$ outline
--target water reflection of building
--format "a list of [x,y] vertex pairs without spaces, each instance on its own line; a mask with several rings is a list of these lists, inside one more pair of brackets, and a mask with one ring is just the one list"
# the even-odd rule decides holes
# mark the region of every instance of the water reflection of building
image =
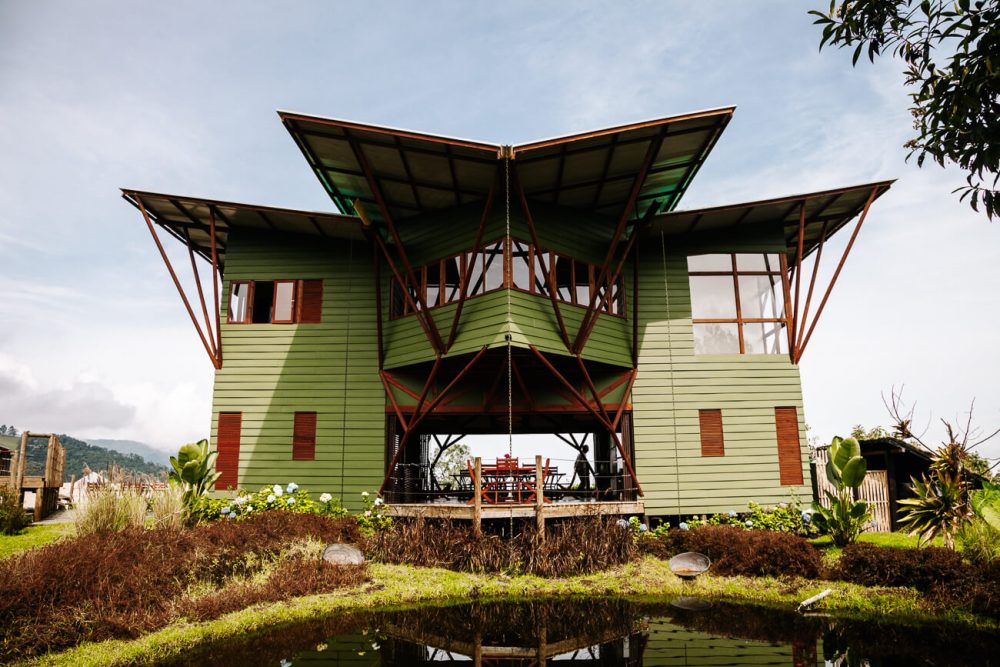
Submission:
[[610,629],[601,636],[587,635],[560,638],[548,636],[545,626],[540,629],[532,644],[527,641],[504,641],[502,637],[492,638],[479,633],[468,637],[450,637],[415,633],[404,627],[387,627],[389,638],[381,648],[383,665],[414,665],[444,662],[470,662],[474,665],[497,667],[525,667],[552,663],[577,666],[637,666],[642,665],[646,635],[639,629],[622,637],[617,629]]

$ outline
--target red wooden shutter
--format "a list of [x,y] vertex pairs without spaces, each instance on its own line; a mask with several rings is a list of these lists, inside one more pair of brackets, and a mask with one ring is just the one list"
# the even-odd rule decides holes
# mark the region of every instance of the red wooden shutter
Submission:
[[294,417],[292,456],[292,460],[315,460],[317,413],[313,412],[295,412]]
[[724,442],[721,409],[701,409],[699,413],[699,419],[701,443],[701,456],[724,456]]
[[301,323],[320,323],[322,316],[323,288],[323,281],[320,279],[300,280],[300,289],[298,311],[298,321]]
[[797,412],[796,407],[776,407],[775,411],[780,481],[781,485],[803,485],[803,473]]
[[229,413],[219,412],[216,445],[218,455],[216,462],[216,471],[222,474],[215,483],[215,489],[220,490],[238,488],[238,469],[241,433],[241,412]]

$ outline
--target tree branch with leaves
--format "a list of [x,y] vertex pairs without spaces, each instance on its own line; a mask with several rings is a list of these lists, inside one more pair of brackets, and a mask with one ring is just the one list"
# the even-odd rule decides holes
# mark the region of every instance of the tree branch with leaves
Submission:
[[1000,210],[1000,0],[958,0],[952,3],[941,0],[833,0],[828,12],[810,11],[823,30],[820,49],[829,44],[854,49],[852,62],[855,66],[863,54],[873,63],[876,57],[888,54],[904,61],[905,85],[914,90],[910,94],[915,136],[905,144],[920,167],[928,158],[942,166],[953,162],[966,172],[966,185],[954,190],[978,212],[980,205],[991,220]]

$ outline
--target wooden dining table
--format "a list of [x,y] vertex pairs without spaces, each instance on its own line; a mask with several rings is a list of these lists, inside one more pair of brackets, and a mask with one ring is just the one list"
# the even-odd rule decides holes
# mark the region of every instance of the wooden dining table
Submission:
[[[521,465],[517,459],[498,459],[496,465],[481,465],[481,473],[482,477],[480,495],[483,502],[489,504],[533,502],[535,498],[536,478],[536,469],[534,465]],[[475,496],[466,503],[471,504],[475,502]],[[470,469],[470,479],[474,493],[474,482],[471,477]],[[553,471],[546,473],[551,475]]]

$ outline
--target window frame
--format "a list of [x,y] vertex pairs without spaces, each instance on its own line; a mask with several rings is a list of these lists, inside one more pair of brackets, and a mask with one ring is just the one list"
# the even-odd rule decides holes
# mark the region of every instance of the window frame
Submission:
[[[532,243],[512,236],[502,236],[483,242],[476,248],[455,253],[414,268],[413,274],[418,283],[414,288],[407,274],[402,277],[405,287],[394,277],[389,278],[389,321],[415,314],[401,290],[411,289],[416,307],[420,307],[419,295],[431,310],[456,303],[464,290],[466,299],[477,297],[503,289],[507,289],[548,298],[550,291],[554,291],[560,304],[587,308],[590,302],[581,303],[577,294],[577,286],[589,285],[589,299],[597,292],[596,279],[599,273],[598,265],[566,254],[535,247]],[[623,276],[612,286],[610,271],[607,277],[607,289],[617,290],[617,296],[609,298],[605,308],[599,311],[605,315],[628,319],[627,293]],[[569,261],[570,269],[569,299],[565,299],[558,293],[555,267],[559,261]],[[528,289],[514,284],[514,255],[515,243],[519,253],[526,253]],[[428,268],[438,265],[438,302],[432,306],[427,300]],[[446,280],[447,264],[456,259],[460,277],[454,298],[449,298]],[[504,274],[499,285],[487,288],[487,271],[500,256]],[[489,251],[495,251],[500,244],[500,252],[488,252],[492,258],[489,263],[483,262],[479,273],[469,276],[470,284],[467,290],[465,283],[470,261],[478,260]],[[543,260],[549,273],[549,285],[543,285],[543,276],[535,269]],[[575,281],[578,267],[586,267],[586,283]],[[482,291],[471,291],[482,284]]]
[[[321,285],[321,291],[324,278],[279,278],[263,280],[243,279],[236,279],[229,281],[229,289],[226,310],[226,325],[246,325],[265,326],[273,324],[316,324],[321,322],[303,322],[301,314],[303,284],[307,281],[318,281]],[[270,308],[271,320],[267,322],[253,322],[254,311],[253,306],[257,283],[274,283],[274,288]],[[274,315],[277,311],[278,285],[289,282],[292,286],[292,300],[290,310],[290,319],[274,320]],[[247,286],[247,306],[242,320],[232,320],[234,287],[242,284]]]
[[[688,286],[690,295],[692,277],[731,277],[733,282],[735,305],[735,318],[693,318],[693,303],[692,307],[692,328],[699,324],[736,324],[739,344],[739,352],[734,354],[747,355],[744,330],[746,324],[783,324],[788,347],[788,351],[775,353],[767,352],[760,354],[770,356],[778,354],[788,354],[793,347],[792,332],[792,312],[790,300],[787,259],[783,252],[760,252],[700,253],[704,255],[729,255],[730,271],[712,270],[706,271],[688,270]],[[779,318],[743,318],[739,280],[741,276],[751,276],[778,277],[781,284],[781,300],[784,316]],[[774,254],[778,256],[778,268],[774,270],[743,270],[738,268],[737,255],[768,255]],[[704,353],[698,356],[714,356]],[[688,255],[687,259],[699,255]]]
[[[294,279],[277,279],[267,282],[274,282],[274,287],[272,300],[270,324],[295,324],[298,320],[297,304],[299,293],[299,286],[300,280]],[[289,282],[292,286],[290,310],[290,319],[284,320],[275,319],[278,303],[278,286]]]
[[[252,316],[255,281],[251,280],[231,280],[229,285],[226,324],[252,324]],[[233,310],[233,299],[236,285],[247,285],[246,303],[243,319],[235,320],[232,318]]]

